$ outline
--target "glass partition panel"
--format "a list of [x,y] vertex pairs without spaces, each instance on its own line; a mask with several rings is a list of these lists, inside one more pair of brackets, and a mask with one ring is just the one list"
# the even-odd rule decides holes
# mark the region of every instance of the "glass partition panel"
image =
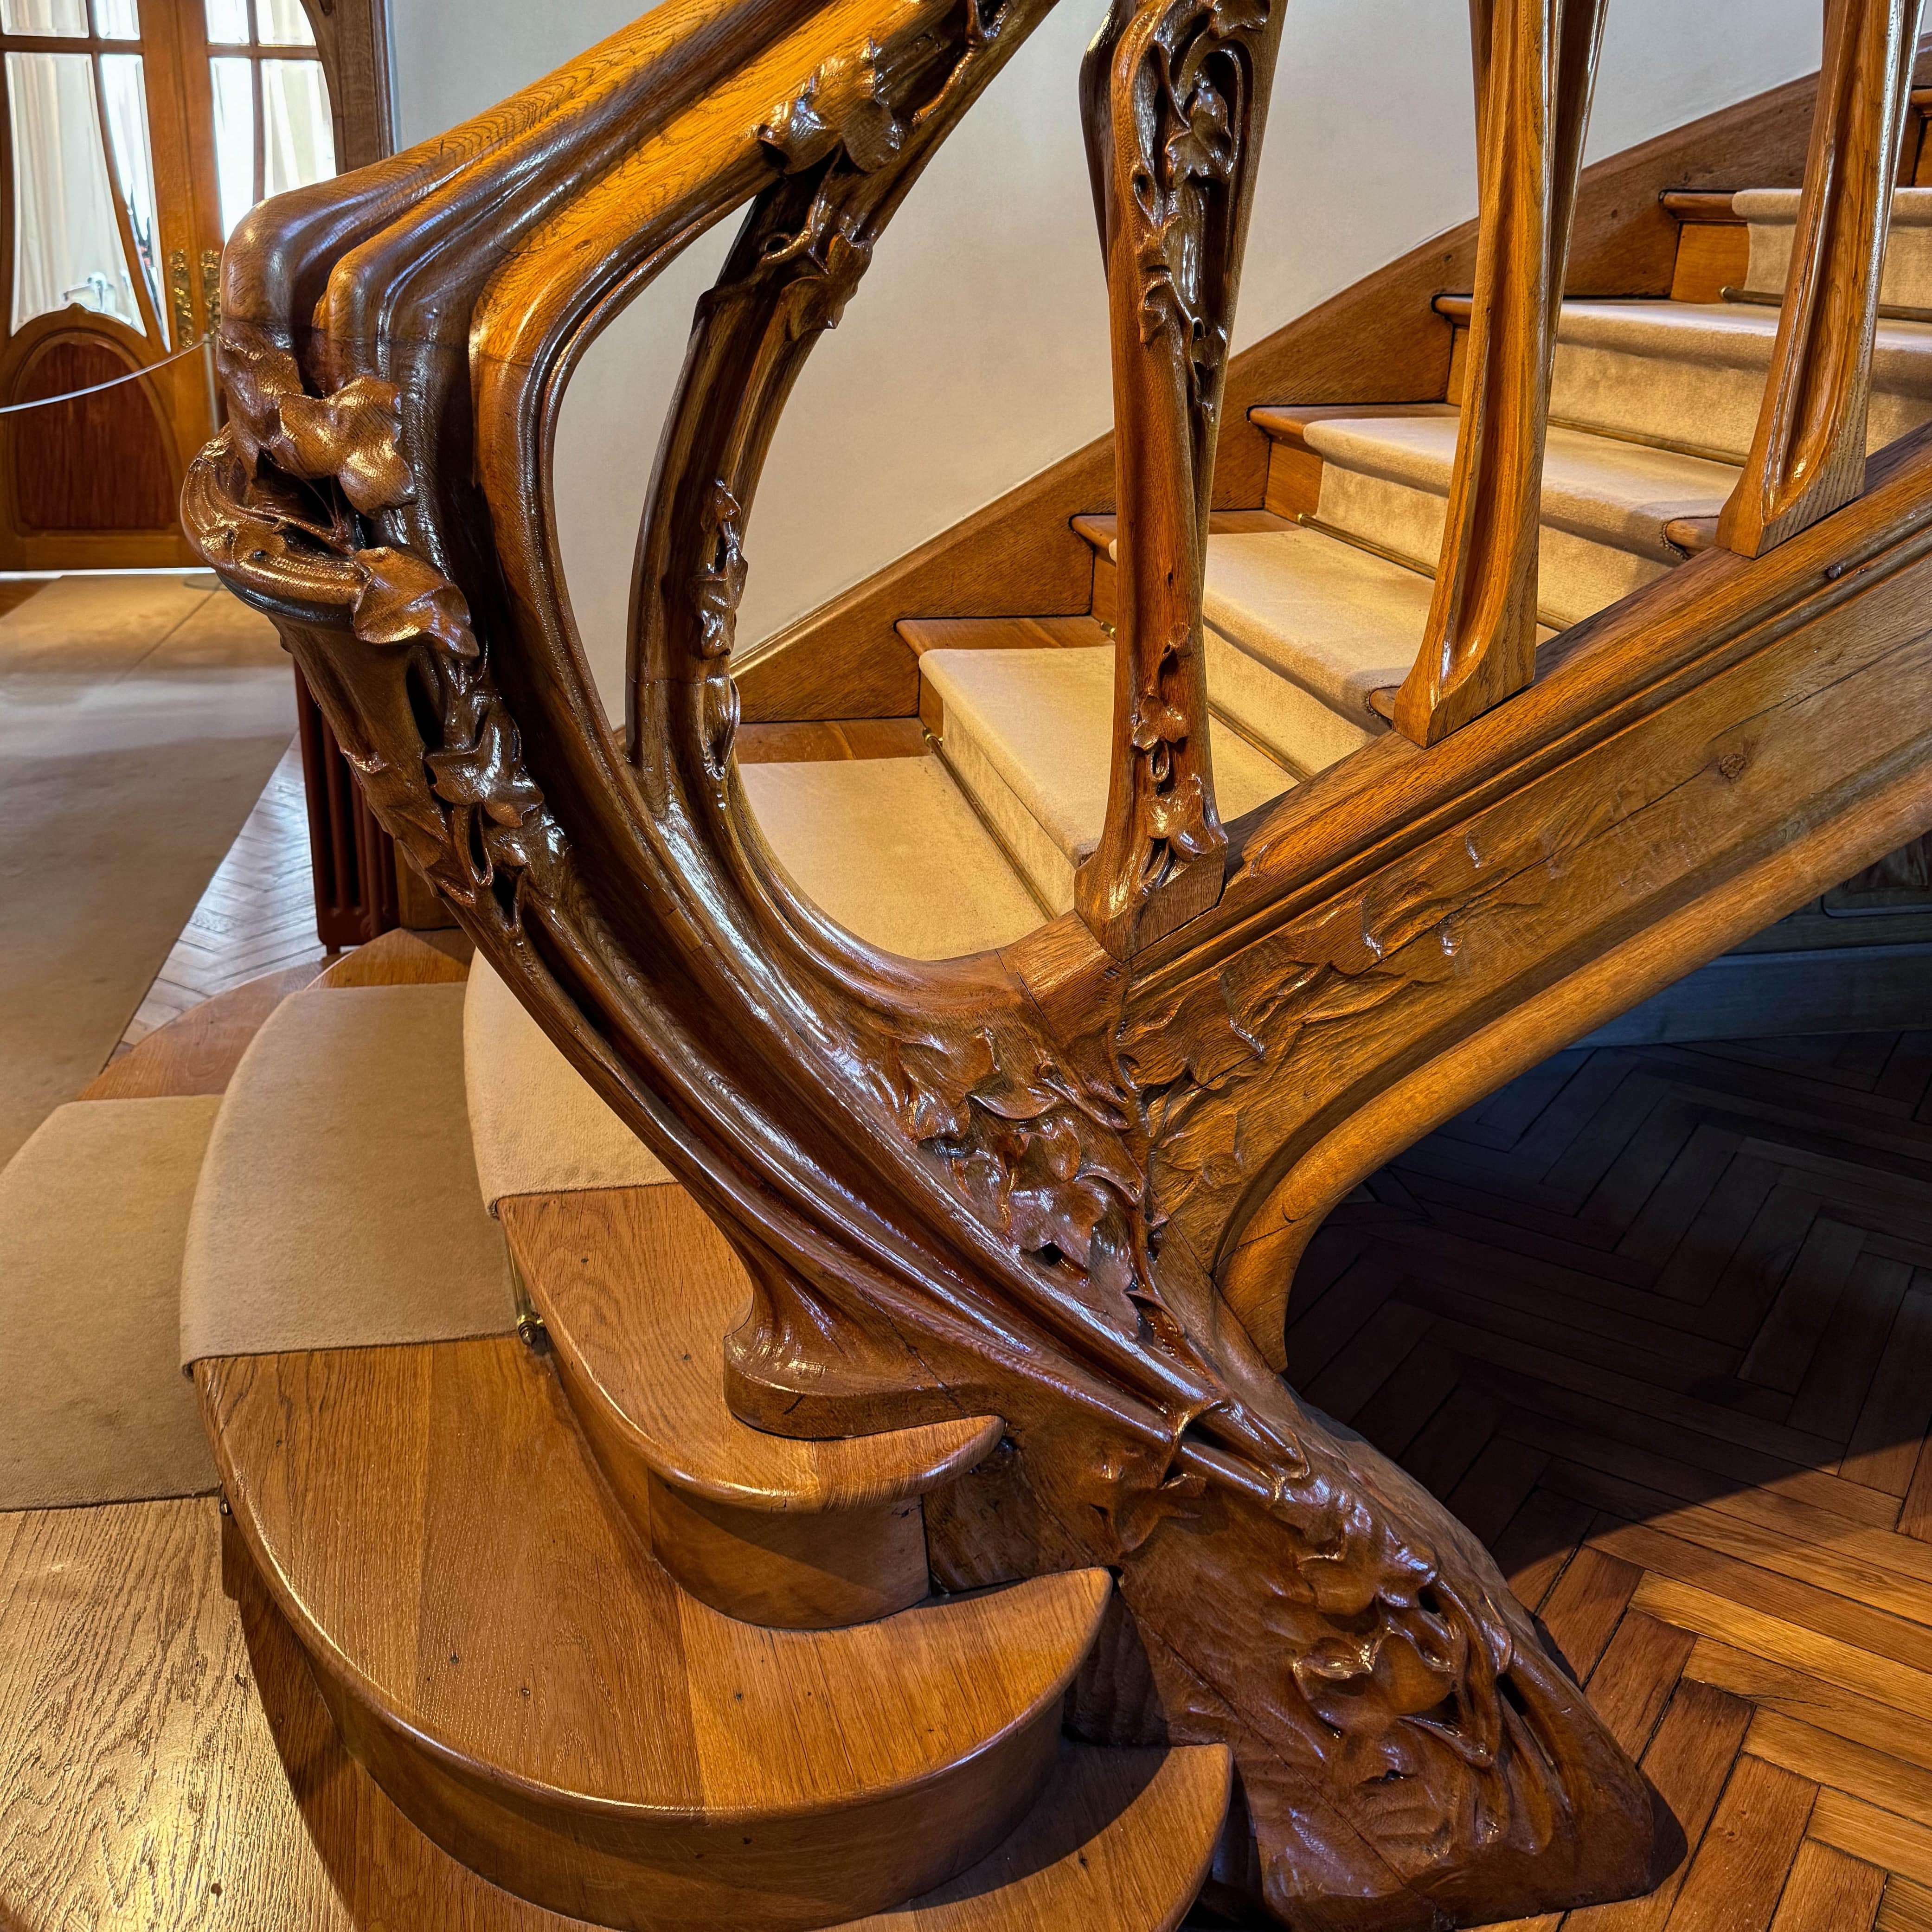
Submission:
[[99,38],[109,40],[137,40],[142,37],[136,0],[94,0],[95,30]]
[[246,57],[224,56],[211,59],[217,170],[223,234],[225,240],[255,201],[255,146],[253,62]]
[[86,0],[0,0],[0,28],[11,34],[86,38],[89,32]]
[[272,196],[333,176],[335,171],[332,122],[322,68],[318,62],[276,59],[261,62],[264,140],[264,194]]
[[316,44],[313,28],[301,0],[256,0],[257,38],[263,46],[314,46]]
[[16,332],[32,319],[75,304],[114,317],[139,332],[143,328],[122,241],[95,92],[93,62],[86,54],[8,52],[6,66],[14,180],[14,274],[11,326]]
[[163,298],[158,228],[158,212],[142,56],[132,54],[103,54],[99,58],[103,95],[116,180],[125,208],[139,264],[165,344],[167,338],[166,308]]

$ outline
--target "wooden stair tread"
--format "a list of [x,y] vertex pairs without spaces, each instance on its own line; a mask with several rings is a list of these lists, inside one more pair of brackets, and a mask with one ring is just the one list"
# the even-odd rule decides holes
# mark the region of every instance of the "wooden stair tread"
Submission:
[[745,1318],[752,1296],[750,1279],[729,1245],[683,1188],[671,1186],[506,1198],[498,1210],[512,1252],[553,1340],[626,1425],[640,1453],[660,1477],[696,1494],[758,1510],[812,1512],[852,1508],[914,1497],[981,1462],[998,1444],[1004,1426],[998,1418],[972,1417],[862,1438],[814,1441],[777,1436],[747,1426],[732,1414],[724,1397],[724,1338]]
[[[1210,515],[1210,534],[1245,534],[1289,527],[1289,520],[1265,508],[1236,508],[1211,510]],[[1102,556],[1111,557],[1118,534],[1118,517],[1113,513],[1088,513],[1072,518],[1072,529]]]
[[860,1801],[937,1774],[1056,1702],[1090,1640],[1110,1586],[1104,1571],[1064,1574],[835,1633],[772,1632],[732,1621],[693,1601],[644,1552],[604,1492],[548,1369],[513,1337],[207,1361],[196,1372],[230,1506],[265,1576],[308,1648],[368,1702],[465,1762],[515,1783],[596,1804],[707,1819],[764,1817]]
[[1089,615],[1081,616],[949,618],[904,618],[896,627],[899,636],[920,656],[933,650],[1076,648],[1108,643],[1108,633]]
[[1110,1932],[1171,1932],[1194,1900],[1211,1859],[1228,1804],[1231,1756],[1221,1746],[1182,1747],[1164,1751],[1108,1750],[1063,1744],[1053,1784],[1019,1828],[986,1860],[945,1886],[898,1910],[849,1924],[838,1932],[1026,1932],[1084,1924]]
[[1460,413],[1456,404],[1449,402],[1431,401],[1408,404],[1372,404],[1257,406],[1249,411],[1249,420],[1273,441],[1300,448],[1307,448],[1306,432],[1311,424],[1360,418],[1456,416]]

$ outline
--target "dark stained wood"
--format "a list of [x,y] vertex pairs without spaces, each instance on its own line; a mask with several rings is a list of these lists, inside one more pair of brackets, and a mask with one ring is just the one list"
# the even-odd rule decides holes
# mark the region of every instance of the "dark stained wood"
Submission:
[[[196,541],[238,590],[274,612],[380,815],[552,1037],[723,1229],[753,1288],[722,1365],[732,1412],[775,1435],[840,1438],[998,1414],[1009,1446],[952,1490],[929,1554],[952,1587],[1111,1570],[1134,1637],[1083,1690],[1079,1722],[1110,1738],[1227,1744],[1238,1761],[1261,1903],[1289,1922],[1543,1914],[1641,1890],[1671,1852],[1645,1786],[1472,1535],[1414,1479],[1460,1488],[1483,1468],[1465,1434],[1503,1412],[1495,1390],[1456,1388],[1387,1454],[1330,1430],[1274,1373],[1289,1278],[1316,1228],[1390,1154],[1587,1028],[1922,829],[1932,814],[1932,730],[1922,716],[1932,436],[1908,437],[1876,460],[1866,497],[1758,561],[1714,550],[1550,646],[1538,684],[1426,752],[1389,736],[1238,826],[1219,902],[1168,934],[1118,902],[1046,927],[1000,956],[928,968],[880,958],[822,922],[768,866],[731,779],[742,538],[775,422],[814,343],[846,304],[920,168],[1045,9],[844,0],[806,19],[748,0],[674,0],[548,84],[387,170],[286,203],[227,259],[223,352],[232,423],[190,489]],[[1156,796],[1202,716],[1192,683],[1161,684],[1198,641],[1198,556],[1234,246],[1237,58],[1168,88],[1141,53],[1264,39],[1276,18],[1174,3],[1116,8],[1089,72],[1089,122],[1116,142],[1100,200],[1112,240],[1154,205],[1208,256],[1109,250],[1154,308],[1115,332],[1139,449],[1126,455],[1121,605],[1173,619],[1133,641],[1135,807],[1104,868],[1129,899],[1164,871]],[[609,314],[692,235],[750,203],[718,282],[700,307],[638,552],[628,742],[614,742],[582,670],[540,476],[568,370]],[[1662,1623],[1673,1589],[1729,1604],[1746,1560],[1701,1517],[1665,1532],[1612,1521],[1582,1562],[1511,1559],[1590,1656],[1607,1655],[1621,1603]],[[1552,297],[1596,13],[1544,51],[1499,8],[1498,35],[1562,100],[1547,170],[1507,168],[1535,208],[1531,299],[1502,272],[1471,278],[1526,326],[1511,339],[1534,390]],[[1548,1316],[1517,1304],[1500,1336],[1457,1319],[1412,1364],[1444,1288],[1356,1342],[1342,1333],[1315,1400],[1384,1364],[1420,1405],[1466,1352],[1516,1366],[1552,1351]],[[1640,1352],[1625,1308],[1585,1329],[1680,1424],[1696,1384],[1736,1372],[1728,1328]],[[1725,1412],[1732,1449],[1797,1460],[1816,1453],[1783,1370]],[[1630,1501],[1574,1474],[1569,1448],[1532,1444],[1564,1499],[1612,1518]],[[1809,1556],[1759,1588],[1762,1601],[1810,1611],[1840,1571]],[[1170,586],[1136,571],[1136,523],[1192,538]],[[1208,275],[1177,338],[1162,277]],[[1902,1621],[1876,1608],[1835,1626],[1840,1645]],[[406,1752],[398,1729],[351,1720],[361,1748]],[[565,1556],[545,1546],[506,1567],[554,1577]],[[1400,1789],[1359,1777],[1362,1764],[1400,1764]],[[1676,230],[1650,192],[1642,232]],[[1471,354],[1472,394],[1499,362]]]
[[1864,487],[1870,363],[1898,160],[1918,40],[1922,0],[1832,0],[1826,9],[1825,58],[1784,297],[1762,410],[1744,471],[1720,519],[1720,542],[1742,555],[1757,556],[1852,500]]
[[1108,951],[1124,957],[1188,921],[1219,898],[1227,844],[1214,799],[1202,610],[1215,461],[1248,214],[1281,28],[1278,8],[1232,13],[1192,0],[1119,0],[1082,62],[1081,94],[1086,145],[1108,280],[1115,422],[1115,689],[1107,803],[1097,844],[1076,868],[1074,900],[1079,914]]

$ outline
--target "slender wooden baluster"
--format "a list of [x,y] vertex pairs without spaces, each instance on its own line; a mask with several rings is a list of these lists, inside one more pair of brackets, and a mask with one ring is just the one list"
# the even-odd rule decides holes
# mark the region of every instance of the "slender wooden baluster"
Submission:
[[1577,182],[1601,35],[1605,0],[1470,0],[1480,167],[1481,218],[1466,388],[1441,559],[1423,647],[1395,704],[1395,727],[1417,744],[1432,745],[1532,681],[1535,650],[1540,502],[1550,374]]
[[1923,0],[1828,0],[1825,53],[1789,274],[1764,402],[1745,470],[1720,520],[1719,543],[1742,556],[1760,556],[1861,494],[1864,486],[1870,368],[1882,267]]
[[1098,848],[1078,872],[1076,900],[1083,919],[1112,952],[1126,956],[1215,904],[1222,883],[1226,839],[1216,812],[1208,735],[1202,610],[1208,516],[1228,350],[1258,148],[1280,34],[1281,0],[1119,0],[1086,58],[1081,82],[1088,146],[1108,280],[1115,408],[1120,586],[1113,758],[1106,819]]

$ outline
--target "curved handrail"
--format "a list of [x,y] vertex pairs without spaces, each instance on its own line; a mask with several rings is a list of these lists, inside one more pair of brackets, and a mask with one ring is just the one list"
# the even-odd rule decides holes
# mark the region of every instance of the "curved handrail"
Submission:
[[[1694,910],[1725,892],[1762,911],[1805,882],[1770,859],[1795,823],[1834,832],[1814,864],[1880,850],[1927,798],[1932,740],[1897,693],[1924,672],[1932,439],[1888,452],[1865,499],[1756,562],[1716,551],[1562,639],[1537,686],[1424,753],[1395,736],[1239,826],[1211,862],[1215,902],[1171,929],[1163,914],[1058,921],[1001,954],[930,965],[885,957],[832,925],[796,891],[762,842],[735,778],[730,662],[747,518],[776,419],[811,346],[836,319],[920,171],[1052,0],[829,0],[812,9],[676,0],[515,106],[371,175],[264,210],[231,250],[223,354],[234,422],[191,480],[190,526],[228,580],[274,614],[382,818],[544,1027],[726,1229],[758,1284],[754,1317],[732,1342],[732,1400],[746,1419],[793,1432],[846,1433],[957,1412],[1010,1418],[1012,1446],[964,1488],[952,1573],[966,1580],[1102,1561],[1118,1568],[1171,1735],[1234,1743],[1276,1906],[1520,1916],[1640,1883],[1653,1841],[1648,1798],[1466,1532],[1376,1456],[1298,1404],[1247,1333],[1280,1304],[1250,1289],[1242,1234],[1270,1204],[1305,1226],[1365,1149],[1378,1096],[1438,1076],[1485,1028],[1564,984],[1584,958],[1667,928],[1682,965],[1726,930]],[[639,547],[626,740],[599,711],[562,582],[548,476],[567,379],[616,310],[706,226],[748,203],[743,227],[695,322]],[[1268,0],[1120,0],[1085,73],[1116,320],[1144,308],[1150,263],[1112,184],[1160,228],[1130,164],[1221,130],[1191,82],[1218,59],[1244,78],[1202,224],[1223,252],[1200,326],[1226,326],[1276,9]],[[1115,334],[1118,387],[1146,431],[1122,458],[1144,558],[1169,543],[1178,589],[1148,581],[1120,661],[1138,680],[1198,639],[1198,551],[1213,417],[1211,358],[1160,317]],[[1542,147],[1544,255],[1512,326],[1548,332],[1574,112]],[[1126,880],[1148,878],[1147,795],[1188,763],[1134,766],[1119,738]],[[1586,6],[1539,58],[1572,108],[1598,15]]]

